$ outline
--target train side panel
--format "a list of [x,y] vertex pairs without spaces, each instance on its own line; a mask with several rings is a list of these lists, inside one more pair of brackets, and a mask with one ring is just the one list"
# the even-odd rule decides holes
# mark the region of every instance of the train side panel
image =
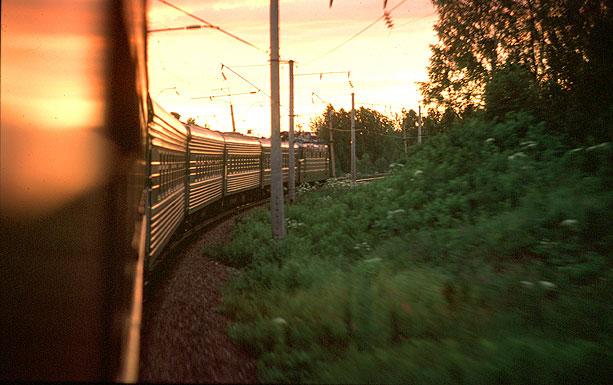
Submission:
[[225,194],[229,195],[244,191],[259,188],[261,176],[260,162],[261,158],[261,146],[259,141],[255,138],[233,133],[224,133],[226,148]]
[[222,198],[223,194],[224,160],[224,152],[225,140],[221,133],[204,128],[190,125],[191,137],[188,147],[189,149],[189,182],[188,213],[191,214],[216,201]]
[[186,205],[185,194],[186,172],[185,168],[187,139],[187,130],[183,124],[154,103],[153,113],[148,126],[150,147],[149,151],[148,202],[147,228],[148,232],[147,253],[149,257],[149,266],[151,266],[185,216]]
[[300,183],[305,183],[327,179],[329,176],[329,164],[328,149],[327,145],[314,143],[302,143],[300,147],[300,158],[299,162],[300,172]]

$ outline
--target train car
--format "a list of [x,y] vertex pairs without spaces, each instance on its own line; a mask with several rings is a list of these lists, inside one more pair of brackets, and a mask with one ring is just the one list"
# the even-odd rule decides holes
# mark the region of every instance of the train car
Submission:
[[189,170],[188,186],[189,193],[187,207],[187,211],[190,215],[217,201],[221,200],[223,196],[224,176],[224,164],[225,142],[224,136],[219,132],[198,126],[194,125],[188,125],[190,136],[188,148]]
[[324,144],[309,142],[301,142],[299,145],[299,167],[298,180],[300,184],[323,180],[328,178],[330,173],[329,163],[328,146]]
[[281,142],[282,164],[282,169],[283,181],[284,183],[288,183],[289,175],[289,144],[286,140]]
[[188,130],[183,124],[173,116],[162,109],[157,103],[153,102],[151,116],[148,126],[148,159],[147,196],[147,234],[146,253],[148,257],[148,268],[151,269],[163,248],[184,219],[187,207],[186,174],[186,158],[188,139]]
[[[262,170],[261,183],[261,188],[266,188],[270,186],[271,168],[271,139],[267,138],[261,138],[259,140],[262,150],[262,157],[261,166]],[[288,184],[289,176],[289,143],[286,141],[281,141],[282,163],[283,182]],[[295,170],[298,171],[298,148],[297,144],[294,144],[295,163]]]
[[255,138],[236,133],[223,133],[225,141],[225,164],[224,197],[253,189],[258,189],[261,183],[261,169],[260,169],[262,149],[260,142]]
[[259,140],[261,148],[261,178],[260,189],[266,189],[270,186],[271,182],[271,140],[268,138],[260,138]]

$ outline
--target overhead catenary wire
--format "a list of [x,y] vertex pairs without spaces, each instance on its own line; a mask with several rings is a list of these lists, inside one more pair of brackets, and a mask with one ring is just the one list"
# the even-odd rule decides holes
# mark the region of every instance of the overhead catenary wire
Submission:
[[230,71],[241,79],[249,84],[263,94],[269,98],[271,98],[271,96],[259,87],[249,80],[234,70],[230,67],[222,63],[221,64],[221,70],[223,71],[224,67]]
[[217,30],[222,33],[238,41],[262,52],[268,54],[268,51],[263,49],[248,41],[228,31],[205,20],[200,17],[193,14],[165,0],[157,0],[160,2],[200,22],[204,24],[209,28]]
[[[313,59],[307,61],[303,61],[304,63],[308,63],[316,61],[326,56],[340,48],[348,43],[369,29],[381,20],[385,18],[385,13],[379,17],[362,29],[344,41],[333,48],[327,51],[323,54]],[[390,13],[399,7],[408,0],[403,0],[388,11],[386,12]]]
[[189,26],[177,27],[171,27],[163,28],[151,29],[147,30],[147,33],[166,32],[171,31],[190,30],[203,29],[212,28],[211,26],[205,25],[187,25]]

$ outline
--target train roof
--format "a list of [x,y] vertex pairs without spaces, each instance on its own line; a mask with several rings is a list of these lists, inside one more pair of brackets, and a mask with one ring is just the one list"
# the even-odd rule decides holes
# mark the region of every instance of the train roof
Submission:
[[231,132],[223,132],[222,134],[224,137],[226,142],[230,143],[250,145],[260,145],[259,141],[256,137],[248,136],[239,133]]
[[207,140],[211,140],[224,142],[225,140],[224,136],[221,132],[213,130],[203,127],[196,125],[190,124],[186,126],[188,126],[190,130],[192,136],[195,136]]
[[[272,142],[270,138],[260,138],[258,139],[262,147],[270,148],[272,144]],[[284,148],[289,148],[289,142],[287,141],[281,141],[281,147]],[[294,143],[294,147],[296,147],[298,143]]]
[[164,109],[157,103],[153,100],[151,106],[153,114],[153,122],[159,124],[163,126],[167,126],[184,135],[188,135],[188,130],[182,122],[181,122],[175,117]]

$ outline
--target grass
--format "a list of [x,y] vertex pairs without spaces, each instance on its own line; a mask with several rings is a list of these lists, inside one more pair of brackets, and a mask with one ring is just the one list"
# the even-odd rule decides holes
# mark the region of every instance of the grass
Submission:
[[353,188],[334,180],[321,190],[301,193],[297,203],[287,208],[288,237],[281,241],[271,241],[269,213],[260,209],[237,227],[232,244],[208,251],[224,262],[243,269],[225,290],[223,310],[235,320],[229,335],[259,355],[258,377],[264,382],[363,383],[506,383],[513,384],[578,383],[609,383],[611,362],[612,244],[611,144],[606,143],[584,148],[567,148],[527,114],[510,114],[503,122],[489,122],[479,117],[457,126],[415,149],[404,163],[393,166],[393,175],[385,180]]

